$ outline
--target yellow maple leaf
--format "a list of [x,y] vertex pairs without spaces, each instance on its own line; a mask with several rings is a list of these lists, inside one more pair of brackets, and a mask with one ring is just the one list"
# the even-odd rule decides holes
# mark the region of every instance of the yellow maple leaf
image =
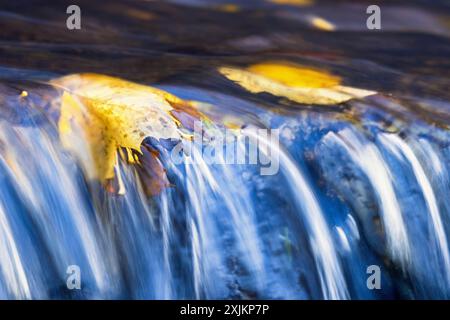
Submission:
[[172,104],[181,105],[184,101],[166,91],[116,78],[97,74],[75,74],[52,80],[52,84],[64,90],[61,100],[60,118],[58,124],[60,136],[63,146],[77,154],[81,160],[89,178],[96,178],[104,182],[115,177],[115,167],[118,161],[117,152],[120,148],[126,148],[130,163],[134,163],[136,158],[130,157],[131,149],[141,153],[141,143],[147,137],[153,137],[157,139],[180,139],[177,120],[170,114],[173,109]]
[[341,78],[326,72],[290,63],[280,62],[266,62],[252,65],[245,69],[241,69],[229,67],[223,67],[219,68],[219,72],[229,79],[235,82],[247,90],[253,93],[267,92],[276,96],[285,97],[293,101],[304,104],[309,104],[328,105],[341,103],[354,98],[362,98],[377,93],[372,91],[345,86],[341,86]]

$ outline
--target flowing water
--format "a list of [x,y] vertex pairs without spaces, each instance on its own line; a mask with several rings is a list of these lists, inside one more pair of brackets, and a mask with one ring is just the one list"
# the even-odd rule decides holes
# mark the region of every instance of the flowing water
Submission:
[[[82,30],[67,30],[65,8],[71,3],[43,1],[0,1],[0,299],[413,299],[450,298],[450,256],[448,238],[450,231],[450,95],[449,91],[450,8],[445,1],[381,1],[383,31],[367,30],[365,1],[322,1],[299,6],[300,1],[183,1],[78,1],[82,12]],[[117,186],[106,186],[88,175],[92,162],[88,141],[73,138],[69,151],[60,140],[61,92],[51,81],[65,75],[88,72],[104,74],[163,89],[186,101],[195,100],[197,110],[210,120],[206,132],[221,128],[230,121],[241,128],[256,143],[263,157],[278,158],[279,170],[273,175],[261,175],[261,164],[244,162],[237,164],[210,163],[201,156],[205,146],[193,145],[189,157],[195,157],[195,163],[174,161],[167,143],[146,137],[140,161],[153,160],[152,165],[161,166],[169,184],[149,194],[142,170],[119,157],[114,167]],[[223,66],[242,68],[261,61],[284,61],[323,70],[341,77],[343,85],[377,92],[367,97],[329,105],[304,104],[265,92],[251,93],[217,72]],[[381,290],[369,290],[367,267],[374,265],[381,268]],[[77,266],[81,272],[81,290],[67,289],[68,266]],[[261,134],[258,128],[279,129],[279,142]],[[251,144],[241,140],[228,143],[239,153]],[[317,22],[317,18],[328,21],[332,28]],[[158,158],[147,157],[151,149]]]

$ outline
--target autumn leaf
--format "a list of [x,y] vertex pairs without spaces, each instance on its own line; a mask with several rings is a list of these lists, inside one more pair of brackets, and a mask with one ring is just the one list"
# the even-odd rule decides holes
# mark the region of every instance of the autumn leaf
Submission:
[[345,86],[341,86],[341,78],[326,72],[290,63],[278,62],[266,62],[252,65],[245,69],[226,67],[219,68],[219,72],[229,79],[235,82],[247,90],[253,93],[257,93],[266,92],[281,97],[285,97],[293,101],[304,104],[308,104],[329,105],[341,103],[356,98],[362,98],[377,93],[372,91]]
[[[58,123],[60,138],[64,147],[72,151],[79,156],[83,163],[89,178],[95,178],[105,183],[116,176],[115,171],[118,161],[118,150],[125,149],[129,163],[137,163],[136,153],[142,155],[141,144],[146,137],[152,137],[156,139],[181,139],[179,128],[180,123],[171,112],[176,111],[172,105],[178,106],[183,105],[188,109],[190,104],[167,92],[159,89],[108,76],[93,74],[75,74],[52,80],[52,84],[64,90],[61,100],[60,118]],[[80,148],[80,144],[84,144],[84,148]]]

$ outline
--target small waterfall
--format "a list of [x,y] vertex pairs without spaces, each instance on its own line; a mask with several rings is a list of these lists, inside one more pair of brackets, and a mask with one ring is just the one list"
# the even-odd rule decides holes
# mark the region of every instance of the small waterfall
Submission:
[[[253,211],[253,204],[249,201],[250,197],[245,190],[238,191],[233,187],[240,179],[227,165],[220,165],[210,168],[201,155],[202,150],[194,146],[192,150],[192,156],[196,162],[190,163],[186,159],[182,172],[170,164],[170,157],[166,164],[171,168],[180,180],[186,182],[185,189],[188,196],[187,211],[190,224],[191,241],[196,297],[216,297],[219,292],[212,289],[217,287],[216,275],[224,272],[225,264],[223,252],[229,250],[220,243],[221,229],[226,229],[224,223],[228,224],[234,234],[235,245],[240,257],[244,259],[246,267],[256,276],[256,285],[260,290],[263,285],[264,264],[259,242],[259,238],[256,229],[255,215]],[[224,190],[220,185],[229,185],[229,189]]]
[[270,139],[264,139],[253,130],[247,130],[248,134],[261,143],[261,148],[266,154],[279,159],[281,170],[287,181],[294,196],[296,206],[301,213],[301,218],[305,220],[309,235],[309,241],[315,257],[317,271],[319,274],[321,285],[323,295],[325,299],[344,299],[348,298],[348,293],[345,280],[333,243],[328,225],[324,218],[321,208],[304,175],[300,169],[288,155],[276,144],[271,143]]
[[[36,246],[43,246],[47,247],[56,266],[56,278],[64,278],[67,266],[77,262],[85,267],[86,274],[93,277],[100,294],[106,287],[105,268],[97,239],[84,192],[77,182],[77,173],[64,156],[63,150],[57,148],[54,144],[55,137],[44,131],[31,127],[11,127],[2,120],[0,128],[0,136],[4,152],[2,156],[3,178],[8,183],[2,183],[2,193],[8,192],[13,194],[15,198],[2,199],[3,207],[8,206],[6,218],[2,213],[2,226],[6,232],[1,234],[7,237],[8,250],[4,251],[13,254],[12,259],[4,260],[14,262],[16,276],[20,276],[23,291],[28,292],[25,297],[42,296],[43,292],[35,292],[43,288],[28,288],[26,276],[39,276],[27,270],[27,275],[23,273],[20,261],[25,259],[30,266],[33,256],[37,259],[42,252],[29,252],[31,244],[23,244],[20,248],[12,242],[11,235],[8,227],[12,221],[22,228],[21,233],[32,226],[37,229],[32,232],[39,232]],[[20,235],[14,235],[14,239],[21,239]],[[38,154],[38,161],[31,161]]]
[[410,250],[408,237],[406,228],[393,185],[392,179],[392,175],[389,168],[386,164],[377,148],[373,143],[365,142],[361,139],[349,129],[345,129],[336,133],[330,132],[323,138],[323,143],[327,143],[336,144],[344,148],[348,153],[350,157],[364,173],[367,177],[377,196],[378,202],[382,213],[383,225],[386,231],[386,236],[390,253],[392,258],[399,261],[405,270],[410,262]]
[[369,6],[368,1],[256,0],[74,1],[76,6],[51,0],[3,1],[0,10],[0,269],[0,299],[139,299],[306,300],[310,299],[405,300],[450,299],[450,94],[449,88],[450,24],[449,0],[378,1],[380,6]]
[[[447,154],[431,139],[404,139],[396,134],[374,132],[371,140],[354,126],[337,126],[332,121],[293,119],[289,122],[297,129],[279,141],[260,133],[255,125],[247,125],[240,133],[251,139],[230,142],[234,150],[245,153],[247,149],[257,148],[260,162],[226,164],[226,155],[219,156],[218,163],[209,163],[202,155],[206,146],[193,145],[180,164],[171,157],[171,149],[165,141],[144,140],[141,147],[156,149],[158,156],[156,160],[171,183],[155,195],[147,194],[142,178],[143,163],[131,164],[119,155],[115,170],[119,192],[113,192],[85,176],[92,159],[81,136],[73,144],[83,157],[63,149],[52,119],[39,119],[39,123],[15,124],[0,120],[0,256],[0,298],[18,299],[73,298],[193,299],[239,298],[300,299],[314,298],[335,299],[393,297],[392,283],[396,272],[413,279],[408,289],[416,297],[445,297],[449,295],[449,257],[447,237],[448,202],[444,197],[448,192]],[[367,291],[365,269],[370,264],[383,265],[383,296]],[[66,288],[67,268],[76,264],[82,271],[82,291],[71,291]],[[267,176],[260,174],[268,158],[278,161],[280,172]],[[381,218],[382,228],[378,228],[377,215]],[[210,123],[206,130],[219,129]]]
[[[427,211],[431,218],[433,231],[431,234],[436,238],[437,246],[443,261],[444,275],[448,286],[450,283],[450,261],[449,250],[445,231],[434,192],[431,184],[421,164],[410,146],[406,142],[396,135],[383,133],[378,136],[378,137],[384,146],[389,150],[400,160],[408,162],[412,169],[426,203]],[[440,166],[440,162],[436,159],[436,155],[431,154],[430,155],[435,168],[441,171]]]
[[[422,138],[408,141],[393,133],[373,132],[373,143],[351,128],[347,127],[336,132],[329,132],[321,139],[318,151],[320,155],[327,154],[336,157],[335,167],[330,167],[331,162],[327,160],[321,164],[328,183],[340,189],[338,191],[357,213],[366,233],[371,240],[371,244],[381,256],[387,254],[396,266],[400,267],[404,274],[409,276],[418,284],[413,287],[424,296],[431,297],[430,292],[440,297],[448,297],[449,292],[448,281],[448,266],[449,252],[446,231],[447,226],[444,222],[441,207],[445,213],[446,201],[438,201],[437,190],[441,197],[445,192],[448,179],[445,174],[445,164],[430,142]],[[371,205],[372,199],[376,202],[383,221],[383,230],[378,231],[374,222],[378,212]],[[386,249],[381,243],[380,239],[386,239]],[[424,166],[424,159],[430,159],[428,166]],[[340,238],[344,238],[347,233],[340,231]],[[362,174],[368,179],[365,183]]]

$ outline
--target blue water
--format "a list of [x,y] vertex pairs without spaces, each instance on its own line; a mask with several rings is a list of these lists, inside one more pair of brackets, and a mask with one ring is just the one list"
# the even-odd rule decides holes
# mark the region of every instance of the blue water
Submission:
[[[294,116],[282,116],[240,99],[191,88],[164,87],[184,99],[194,94],[197,100],[207,102],[215,98],[222,113],[227,112],[219,105],[230,100],[229,114],[244,107],[265,120],[269,127],[280,129],[280,147],[268,146],[280,156],[280,171],[275,175],[261,176],[258,165],[173,164],[165,147],[159,146],[161,161],[173,186],[154,197],[145,196],[135,168],[124,163],[119,164],[126,191],[121,197],[104,192],[102,187],[86,180],[77,158],[63,150],[58,141],[56,129],[46,117],[23,117],[20,124],[1,120],[0,138],[2,142],[0,204],[1,250],[0,297],[13,299],[52,298],[215,299],[226,298],[310,299],[447,298],[449,294],[447,236],[449,216],[448,132],[413,119],[398,123],[396,131],[388,132],[373,122],[374,113],[387,120],[390,113],[383,114],[368,101],[358,103],[363,125],[350,123],[330,115],[313,112],[301,112]],[[68,265],[78,265],[82,272],[82,290],[69,290],[66,286]],[[381,290],[369,290],[366,284],[369,265],[381,266]],[[241,117],[251,123],[251,112]]]

